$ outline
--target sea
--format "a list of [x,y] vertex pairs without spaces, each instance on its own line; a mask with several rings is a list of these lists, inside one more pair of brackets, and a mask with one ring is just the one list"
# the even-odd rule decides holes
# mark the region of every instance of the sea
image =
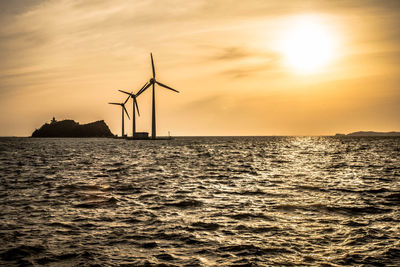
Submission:
[[107,138],[0,138],[0,266],[328,266],[400,266],[400,137],[178,137],[171,140],[126,140]]

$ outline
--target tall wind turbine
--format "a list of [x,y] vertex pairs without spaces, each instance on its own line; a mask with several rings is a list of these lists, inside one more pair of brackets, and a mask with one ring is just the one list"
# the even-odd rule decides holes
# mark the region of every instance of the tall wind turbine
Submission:
[[155,104],[155,84],[157,84],[160,86],[178,93],[180,92],[156,80],[156,76],[153,58],[152,53],[150,53],[151,57],[152,68],[152,72],[153,76],[149,81],[136,95],[137,96],[138,96],[142,93],[149,87],[152,85],[152,133],[152,139],[156,139],[156,123]]
[[122,135],[120,136],[124,137],[124,111],[130,120],[130,118],[129,115],[125,107],[125,105],[128,100],[129,100],[129,95],[128,98],[124,101],[126,102],[121,103],[114,103],[112,102],[108,104],[117,105],[121,106],[122,114]]
[[[136,99],[138,95],[133,94],[133,92],[130,93],[122,90],[118,90],[121,92],[129,95],[128,97],[132,98],[133,102],[133,108],[132,112],[133,116],[132,123],[132,137],[134,137],[136,132],[136,122],[135,105],[137,110],[139,116],[140,116],[139,107],[138,109],[137,99]],[[139,91],[143,89],[147,84],[147,81],[146,83]]]

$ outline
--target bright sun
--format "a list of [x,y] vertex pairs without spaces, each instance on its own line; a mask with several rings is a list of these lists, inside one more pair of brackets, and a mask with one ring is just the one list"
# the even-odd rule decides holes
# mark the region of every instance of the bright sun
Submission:
[[334,58],[335,46],[335,39],[333,33],[323,24],[316,19],[311,17],[302,17],[294,20],[288,30],[283,36],[280,48],[285,58],[286,64],[298,72],[305,73],[312,73],[321,71],[321,68],[330,62]]

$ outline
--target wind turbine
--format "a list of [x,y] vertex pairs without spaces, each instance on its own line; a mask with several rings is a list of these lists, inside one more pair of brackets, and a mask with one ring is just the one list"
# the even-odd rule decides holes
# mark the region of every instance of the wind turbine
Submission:
[[125,105],[128,100],[129,100],[129,95],[128,98],[124,101],[126,102],[121,103],[114,103],[112,102],[108,104],[117,105],[121,106],[122,112],[122,139],[124,136],[124,111],[130,120],[130,118],[129,115],[125,107]]
[[152,68],[152,72],[153,76],[149,81],[136,95],[136,97],[143,93],[146,89],[152,85],[152,133],[152,139],[156,139],[156,123],[155,104],[155,84],[157,84],[160,86],[178,93],[180,92],[156,80],[156,76],[153,58],[152,53],[150,53],[151,57]]
[[[132,98],[133,102],[133,108],[132,112],[133,116],[132,123],[132,137],[134,137],[136,132],[136,124],[135,119],[136,121],[135,109],[135,105],[139,116],[140,116],[140,114],[137,102],[137,93],[136,95],[132,92],[130,93],[122,90],[118,90],[121,92],[129,95],[128,98],[129,100],[129,97]],[[139,91],[144,88],[147,85],[147,81],[146,83]]]

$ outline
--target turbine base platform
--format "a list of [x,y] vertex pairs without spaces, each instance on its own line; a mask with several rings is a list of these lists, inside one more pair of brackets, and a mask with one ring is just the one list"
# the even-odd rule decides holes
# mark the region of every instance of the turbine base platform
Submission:
[[127,137],[125,137],[125,139],[130,140],[146,140],[150,139],[149,136],[148,132],[136,132],[133,136]]

